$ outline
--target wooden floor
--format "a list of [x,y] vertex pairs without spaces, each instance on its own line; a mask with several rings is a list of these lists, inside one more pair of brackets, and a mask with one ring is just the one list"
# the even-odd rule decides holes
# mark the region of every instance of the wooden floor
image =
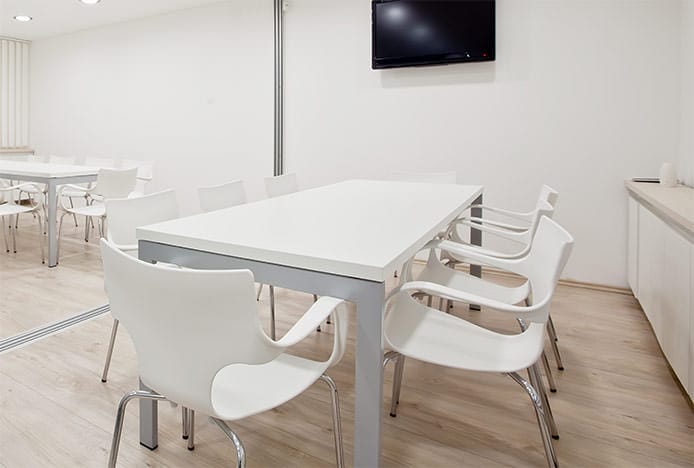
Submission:
[[[670,373],[641,310],[633,297],[561,286],[556,293],[553,310],[566,370],[555,373],[559,391],[549,396],[562,437],[555,445],[562,467],[665,467],[694,465],[694,416]],[[108,315],[0,356],[0,467],[102,467],[106,465],[116,407],[121,395],[137,386],[136,356],[125,329],[119,334],[108,384],[101,383],[100,374],[112,320]],[[383,466],[442,467],[546,466],[540,438],[529,400],[516,384],[504,376],[461,372],[410,361],[406,365],[399,417],[392,419],[384,410]],[[20,224],[19,254],[0,254],[0,337],[105,303],[96,243],[84,245],[78,230],[70,229],[60,266],[52,270],[40,265],[33,223],[28,219]],[[246,445],[249,467],[308,467],[334,464],[328,392],[319,382],[301,396],[278,409],[232,424]],[[197,420],[196,449],[189,453],[180,437],[180,411],[166,404],[160,405],[160,446],[154,453],[138,445],[138,412],[135,404],[128,411],[118,466],[218,467],[234,465],[234,453],[224,435],[202,417]],[[354,343],[352,335],[344,361],[330,371],[341,392],[347,462],[352,463]],[[279,329],[285,331],[312,302],[308,294],[277,290]],[[330,325],[298,346],[296,352],[306,356],[328,356],[333,339]],[[461,307],[454,313],[499,330],[517,331],[513,321],[489,312],[469,312]],[[392,369],[387,369],[384,402],[388,406]],[[263,315],[267,317],[267,296],[260,303]]]

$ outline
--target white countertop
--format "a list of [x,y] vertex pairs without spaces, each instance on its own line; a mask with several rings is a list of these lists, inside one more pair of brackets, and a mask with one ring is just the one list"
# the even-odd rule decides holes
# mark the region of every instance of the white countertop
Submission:
[[213,212],[179,219],[137,229],[138,239],[242,258],[382,282],[439,232],[482,193],[482,186],[443,185],[382,181],[353,180]]
[[639,201],[646,205],[652,211],[657,215],[667,221],[690,238],[694,238],[694,189],[681,185],[669,188],[656,183],[639,183],[629,180],[625,184],[627,191]]

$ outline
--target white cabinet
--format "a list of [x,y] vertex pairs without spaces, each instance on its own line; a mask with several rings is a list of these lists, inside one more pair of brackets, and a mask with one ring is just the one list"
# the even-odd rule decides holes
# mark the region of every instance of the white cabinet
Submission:
[[[688,392],[691,398],[694,399],[694,284],[690,288],[690,330],[689,353],[689,371],[688,373],[689,377]],[[694,283],[694,244],[692,244],[690,250],[690,280]]]
[[694,398],[694,315],[694,244],[637,201],[629,197],[629,239],[628,243],[629,269],[629,284],[639,301],[672,368],[690,397]]
[[628,202],[628,254],[627,258],[628,264],[628,283],[637,298],[639,297],[638,286],[638,217],[639,205],[633,198],[629,197]]

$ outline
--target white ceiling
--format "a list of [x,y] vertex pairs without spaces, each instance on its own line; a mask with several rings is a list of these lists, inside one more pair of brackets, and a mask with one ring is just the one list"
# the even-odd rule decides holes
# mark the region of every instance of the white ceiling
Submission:
[[[218,2],[221,0],[101,0],[97,5],[86,5],[77,0],[0,0],[0,36],[6,36],[30,40],[39,39],[119,22],[161,14],[167,12]],[[32,21],[24,23],[17,22],[12,18],[17,15],[27,15],[33,17]]]

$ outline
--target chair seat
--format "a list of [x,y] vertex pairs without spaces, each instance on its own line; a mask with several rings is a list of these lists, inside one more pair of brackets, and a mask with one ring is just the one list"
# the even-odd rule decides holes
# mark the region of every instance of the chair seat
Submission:
[[426,306],[403,294],[394,300],[384,323],[384,332],[387,345],[398,353],[422,361],[453,368],[487,372],[503,373],[516,372],[527,368],[532,365],[539,359],[544,343],[543,336],[544,324],[531,323],[525,332],[514,335],[506,335],[483,328],[457,317]]
[[22,192],[32,194],[42,194],[47,192],[47,187],[43,184],[36,184],[32,186],[31,185],[23,187],[19,190]]
[[91,205],[64,209],[71,214],[75,214],[81,216],[98,217],[105,216],[105,205],[100,203],[95,203]]
[[509,287],[500,285],[448,267],[442,264],[437,259],[429,262],[417,278],[420,281],[426,281],[439,284],[480,296],[494,298],[499,301],[511,305],[517,304],[525,300],[528,296],[530,292],[529,285],[527,281],[519,287]]
[[19,205],[12,203],[7,203],[5,204],[0,204],[0,216],[6,216],[27,213],[35,210],[37,208],[34,206],[32,207]]
[[283,354],[271,362],[261,365],[251,365],[237,364],[228,366],[220,370],[213,383],[212,390],[212,403],[220,419],[232,421],[240,419],[272,409],[296,397],[317,381],[327,368],[327,364],[287,354]]

